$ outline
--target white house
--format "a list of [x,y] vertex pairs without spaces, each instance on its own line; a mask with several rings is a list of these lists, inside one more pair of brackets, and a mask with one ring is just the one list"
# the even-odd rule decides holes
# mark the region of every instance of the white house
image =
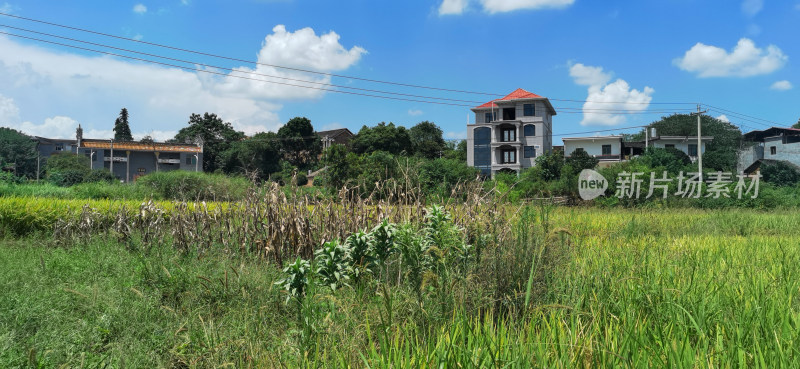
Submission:
[[577,150],[582,150],[601,161],[621,161],[623,153],[623,137],[620,135],[611,135],[609,136],[581,137],[567,137],[563,138],[565,156],[569,156]]
[[[578,137],[567,137],[563,138],[565,156],[570,156],[575,150],[582,149],[592,156],[598,159],[601,163],[606,162],[617,162],[626,160],[633,156],[641,154],[646,147],[665,148],[675,148],[687,154],[693,162],[696,161],[698,154],[697,136],[657,136],[646,141],[627,142],[623,141],[623,136],[619,135],[612,135],[608,136]],[[710,136],[701,136],[701,152],[705,152],[707,143],[714,139]]]

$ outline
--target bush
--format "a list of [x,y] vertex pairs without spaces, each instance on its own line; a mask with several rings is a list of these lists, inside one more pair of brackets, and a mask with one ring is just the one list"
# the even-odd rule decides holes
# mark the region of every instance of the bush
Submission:
[[176,170],[167,172],[160,172],[147,175],[138,179],[135,185],[154,192],[160,198],[187,201],[193,200],[202,201],[228,201],[242,199],[250,186],[250,182],[244,178],[238,177],[230,177],[219,174],[209,174]]
[[85,178],[85,182],[101,182],[114,183],[118,181],[109,171],[102,169],[98,169],[96,170],[92,170]]
[[87,177],[91,174],[90,163],[88,158],[84,156],[65,152],[51,155],[47,160],[45,167],[47,172],[47,178],[50,182],[59,186],[70,186],[85,182]]
[[780,187],[793,186],[797,184],[800,179],[800,174],[794,166],[782,161],[780,161],[773,164],[763,164],[760,171],[763,176],[764,181]]
[[298,172],[296,176],[297,186],[304,186],[308,184],[308,179],[306,174],[301,172]]

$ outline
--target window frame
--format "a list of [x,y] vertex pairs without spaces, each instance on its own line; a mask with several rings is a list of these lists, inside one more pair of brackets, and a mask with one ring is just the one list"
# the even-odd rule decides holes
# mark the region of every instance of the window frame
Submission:
[[[605,144],[601,145],[601,155],[605,156],[610,155],[612,155],[612,145],[610,144]],[[606,153],[606,148],[608,149]]]
[[770,155],[777,155],[777,146],[770,146]]
[[[501,141],[499,142],[516,142],[517,140],[516,133],[517,135],[517,130],[514,126],[514,128],[501,128]],[[509,134],[507,136],[507,133],[511,133]]]
[[[501,149],[501,164],[516,164],[517,162],[516,153],[516,149]],[[506,160],[508,159],[514,159],[512,160]]]
[[[523,136],[528,137],[535,137],[536,133],[536,126],[533,124],[527,124],[523,126]],[[530,127],[532,131],[531,134],[528,134],[528,127]]]
[[[687,145],[687,153],[690,157],[694,156],[698,156],[699,150],[698,145],[696,144],[691,144],[691,143]],[[692,154],[692,148],[694,148],[694,154]]]
[[536,148],[533,146],[524,146],[523,151],[523,158],[535,158],[536,156]]
[[[535,116],[535,104],[531,103],[529,104],[523,104],[523,116]],[[528,109],[530,106],[530,110]],[[530,115],[529,113],[530,111]]]

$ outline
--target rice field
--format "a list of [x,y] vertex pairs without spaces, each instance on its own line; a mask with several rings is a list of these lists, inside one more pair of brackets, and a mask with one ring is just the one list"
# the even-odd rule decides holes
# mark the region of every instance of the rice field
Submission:
[[[0,243],[0,354],[0,367],[179,367],[508,368],[555,367],[800,368],[800,211],[657,209],[635,210],[516,205],[484,200],[437,206],[415,202],[400,206],[363,201],[318,204],[268,197],[213,209],[169,205],[171,217],[163,221],[110,211],[104,218],[112,227],[80,228],[80,221],[57,230],[14,237],[9,231]],[[73,238],[69,243],[55,243],[54,237]],[[94,221],[91,215],[83,214],[82,222]]]

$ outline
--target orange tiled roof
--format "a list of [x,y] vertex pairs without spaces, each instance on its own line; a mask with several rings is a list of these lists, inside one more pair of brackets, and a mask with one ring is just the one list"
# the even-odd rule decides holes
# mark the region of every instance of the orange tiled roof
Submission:
[[533,93],[527,91],[519,87],[518,89],[505,96],[505,97],[488,102],[476,107],[476,109],[487,108],[493,108],[498,106],[494,103],[497,101],[509,100],[522,99],[543,98],[543,97]]
[[[113,149],[118,150],[143,151],[168,152],[189,152],[198,153],[202,152],[202,148],[196,145],[182,144],[158,143],[147,143],[137,142],[121,141],[119,142],[114,142]],[[82,148],[107,149],[111,148],[111,141],[89,140],[82,140],[80,146]]]

